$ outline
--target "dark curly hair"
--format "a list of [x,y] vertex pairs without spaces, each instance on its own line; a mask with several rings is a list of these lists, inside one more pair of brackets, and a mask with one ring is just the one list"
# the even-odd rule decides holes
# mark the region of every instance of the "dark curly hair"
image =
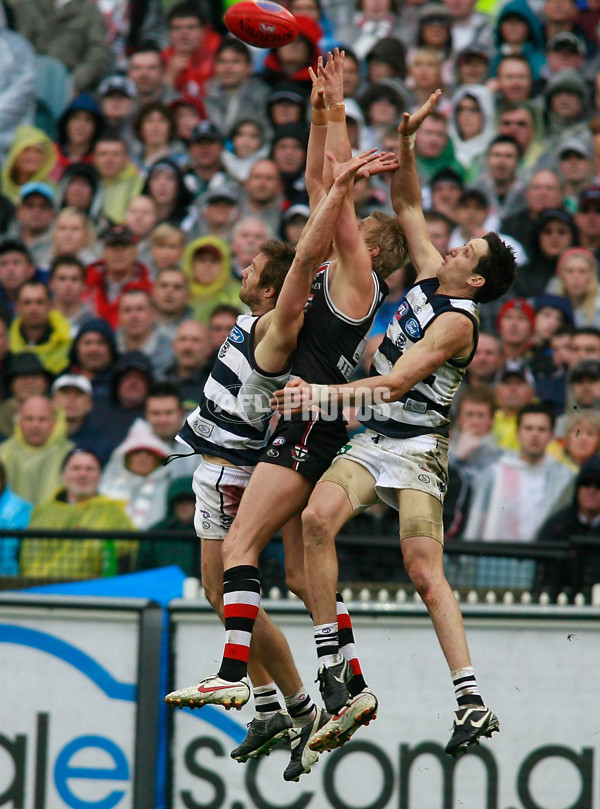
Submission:
[[516,257],[513,249],[500,239],[497,233],[491,232],[483,237],[489,248],[489,253],[480,259],[475,270],[485,279],[485,284],[477,290],[474,299],[480,303],[486,303],[495,300],[505,294],[514,281],[516,270]]

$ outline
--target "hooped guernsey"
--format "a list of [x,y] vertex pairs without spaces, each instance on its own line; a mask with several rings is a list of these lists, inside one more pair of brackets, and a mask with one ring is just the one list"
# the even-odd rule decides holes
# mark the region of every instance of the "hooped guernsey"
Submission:
[[258,461],[268,441],[269,435],[269,424],[272,414],[270,399],[274,391],[284,387],[290,376],[291,362],[283,372],[272,374],[264,371],[257,365],[254,352],[254,335],[259,316],[247,314],[239,316],[234,327],[221,347],[210,375],[205,384],[202,398],[198,406],[187,418],[176,439],[198,453],[218,456],[240,467],[251,469]]
[[432,433],[447,436],[449,432],[451,403],[477,347],[479,327],[479,316],[478,305],[471,299],[450,297],[436,293],[440,283],[437,278],[428,278],[412,286],[403,298],[378,350],[374,354],[371,370],[372,376],[389,374],[397,360],[407,351],[423,339],[427,330],[438,316],[446,312],[457,312],[463,314],[472,321],[474,328],[474,337],[472,350],[467,357],[460,359],[449,359],[434,372],[419,382],[397,401],[367,406],[365,415],[359,420],[368,428],[391,438],[405,438]]

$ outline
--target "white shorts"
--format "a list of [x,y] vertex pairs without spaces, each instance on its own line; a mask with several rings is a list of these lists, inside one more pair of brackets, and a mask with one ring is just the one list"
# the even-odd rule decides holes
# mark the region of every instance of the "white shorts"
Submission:
[[423,492],[433,496],[442,504],[447,487],[448,479],[448,440],[440,436],[425,435],[401,439],[387,437],[367,428],[366,432],[355,434],[334,458],[333,465],[339,460],[347,458],[365,467],[375,480],[375,492],[383,502],[398,510],[398,490],[409,489]]
[[196,496],[196,509],[194,521],[195,529],[198,536],[205,539],[224,540],[236,514],[243,494],[250,478],[250,472],[237,467],[209,462],[203,456],[193,476],[193,490]]

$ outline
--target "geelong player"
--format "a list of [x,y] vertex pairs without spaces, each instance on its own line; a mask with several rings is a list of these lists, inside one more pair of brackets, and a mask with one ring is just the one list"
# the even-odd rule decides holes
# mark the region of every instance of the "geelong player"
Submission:
[[[405,114],[400,125],[399,166],[392,179],[392,202],[408,242],[411,257],[417,272],[417,281],[406,294],[373,360],[373,377],[352,384],[332,386],[308,386],[298,379],[289,384],[299,386],[301,395],[320,407],[365,396],[377,393],[382,403],[366,408],[365,431],[353,437],[318,483],[302,516],[306,572],[314,623],[330,628],[336,621],[337,562],[335,548],[335,535],[347,521],[379,498],[400,511],[400,546],[407,573],[427,607],[451,673],[458,705],[452,737],[445,750],[454,757],[499,728],[498,720],[481,697],[470,658],[460,608],[444,575],[442,505],[447,483],[449,411],[451,403],[476,348],[478,335],[478,303],[494,300],[506,292],[515,277],[514,253],[493,233],[472,240],[443,258],[431,244],[421,206],[421,195],[413,149],[416,129],[438,103],[439,90],[414,115]],[[346,726],[343,710],[313,736],[309,747],[321,751],[338,745]],[[293,387],[276,395],[281,407],[289,394]],[[339,659],[330,657],[334,672]]]

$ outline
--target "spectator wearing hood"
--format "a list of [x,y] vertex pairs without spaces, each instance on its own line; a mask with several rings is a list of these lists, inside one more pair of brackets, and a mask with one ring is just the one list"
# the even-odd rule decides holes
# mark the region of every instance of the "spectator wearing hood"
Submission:
[[57,162],[52,172],[52,178],[56,183],[61,179],[67,166],[76,163],[82,163],[91,164],[93,150],[96,140],[104,126],[104,119],[100,107],[94,97],[89,92],[84,92],[75,97],[63,113],[58,123],[58,136],[55,144],[58,155]]
[[13,204],[18,201],[20,189],[27,183],[36,182],[50,182],[50,178],[58,157],[56,148],[46,133],[34,126],[28,125],[20,125],[14,135],[8,155],[2,167],[1,178],[2,192]]
[[109,226],[102,236],[104,244],[103,256],[99,260],[87,266],[86,289],[84,298],[97,316],[106,319],[113,329],[118,326],[118,312],[120,296],[125,291],[131,289],[143,289],[151,293],[152,282],[148,268],[137,260],[137,250],[135,237],[127,227],[119,225]]
[[307,105],[308,99],[305,92],[294,82],[287,80],[283,80],[275,85],[267,98],[267,113],[272,129],[291,123],[297,123],[304,124],[307,119]]
[[13,434],[17,415],[20,407],[31,395],[44,396],[48,394],[53,377],[44,367],[37,356],[31,352],[24,352],[17,355],[8,355],[3,371],[3,382],[6,388],[8,395],[0,405],[0,436],[4,438]]
[[[12,492],[6,481],[6,471],[0,462],[0,529],[25,529],[28,525],[33,505]],[[0,542],[0,576],[15,576],[19,574],[19,551],[21,544],[21,540],[13,537],[1,537]]]
[[260,78],[272,87],[282,80],[286,80],[294,82],[308,95],[313,87],[309,72],[309,66],[316,72],[318,56],[322,55],[318,45],[322,35],[321,27],[316,21],[304,15],[297,15],[295,19],[300,33],[292,42],[277,48],[270,49],[265,58],[263,71],[259,74]]
[[168,468],[161,464],[170,454],[170,446],[157,437],[146,422],[142,421],[134,423],[123,441],[114,450],[102,475],[99,488],[100,493],[106,496],[126,500],[126,512],[138,530],[145,530],[165,516],[167,511],[167,494],[170,478]]
[[118,356],[114,334],[109,324],[103,318],[94,318],[83,323],[73,341],[69,356],[70,363],[69,368],[70,373],[83,376],[91,382],[94,401],[108,398],[110,394],[110,383],[111,370]]
[[306,190],[304,175],[305,171],[308,140],[308,132],[305,126],[297,124],[287,124],[275,130],[271,146],[270,158],[275,162],[280,173],[284,188],[284,197],[288,204],[292,204],[305,196]]
[[225,132],[229,130],[237,116],[247,114],[259,115],[262,119],[266,118],[266,101],[270,87],[253,73],[253,61],[250,49],[241,40],[231,37],[223,40],[218,48],[215,59],[214,76],[207,81],[204,102],[208,118],[218,130]]
[[455,157],[466,173],[468,180],[476,180],[474,165],[485,153],[496,131],[494,102],[492,93],[487,87],[472,85],[467,85],[459,88],[454,94],[451,101],[452,112],[449,119],[448,131],[454,147]]
[[66,427],[63,419],[59,418],[50,401],[44,396],[34,395],[27,398],[19,407],[18,419],[12,436],[0,445],[0,460],[7,471],[7,481],[11,489],[22,498],[35,504],[42,502],[52,496],[60,484],[60,473],[65,456],[74,448],[74,444],[66,437]]
[[193,218],[190,207],[194,199],[194,193],[188,187],[183,173],[175,161],[169,157],[163,157],[151,166],[143,186],[141,193],[150,197],[156,205],[157,223],[166,223],[187,231],[192,226]]
[[192,489],[192,477],[177,477],[170,482],[167,492],[167,509],[165,517],[150,527],[150,531],[188,531],[189,539],[181,539],[147,540],[142,543],[137,559],[137,570],[145,570],[177,564],[188,576],[198,577],[200,573],[200,562],[194,525],[195,507],[195,495]]
[[190,302],[196,319],[205,325],[208,325],[211,311],[219,304],[227,304],[238,307],[240,306],[239,294],[241,287],[240,281],[233,276],[231,265],[231,257],[229,248],[223,240],[210,236],[205,236],[188,243],[183,260],[183,270],[189,282],[190,290]]
[[71,163],[65,170],[58,187],[57,198],[57,208],[70,207],[75,208],[87,214],[96,226],[106,224],[102,214],[103,201],[101,187],[101,179],[95,167],[85,163]]
[[[60,488],[49,498],[35,507],[31,517],[30,528],[59,529],[70,530],[88,528],[92,531],[134,530],[134,525],[125,513],[123,498],[109,498],[98,493],[101,470],[100,460],[90,451],[76,449],[65,458],[60,477]],[[42,539],[23,540],[20,558],[21,566],[21,575],[65,579],[80,579],[105,577],[132,569],[138,542],[129,541],[88,539]]]
[[534,329],[532,341],[532,356],[528,363],[536,379],[536,390],[538,390],[537,379],[553,376],[557,370],[553,357],[551,339],[559,329],[573,326],[573,315],[571,303],[566,298],[545,293],[536,296],[533,302],[535,314]]
[[145,401],[154,381],[151,363],[141,351],[131,351],[121,356],[116,362],[111,370],[109,384],[109,397],[98,401],[97,415],[98,423],[102,425],[102,440],[105,444],[107,453],[111,453],[120,442],[124,440],[131,426],[137,418],[144,418]]
[[34,50],[25,37],[8,28],[3,9],[0,13],[0,164],[4,164],[16,130],[21,125],[32,124],[34,119],[36,90],[36,71]]
[[215,57],[221,41],[221,36],[211,28],[208,18],[196,3],[185,0],[171,7],[167,16],[169,44],[162,54],[165,65],[165,83],[179,93],[195,98],[203,95],[205,82],[213,76]]
[[526,0],[510,0],[500,11],[496,20],[494,37],[496,51],[491,66],[491,75],[496,76],[498,64],[502,57],[507,55],[520,54],[527,58],[532,70],[532,76],[535,82],[539,77],[540,72],[546,61],[544,49],[544,35],[542,23]]
[[[582,466],[576,478],[572,502],[545,521],[537,532],[536,540],[541,542],[558,543],[570,542],[574,539],[586,537],[593,540],[597,538],[600,532],[600,457],[589,458]],[[567,560],[548,561],[538,564],[536,583],[538,588],[549,590],[553,598],[562,591],[581,592],[588,594],[591,586],[600,580],[600,565],[598,561],[597,542],[589,545],[576,546],[576,554]]]
[[572,69],[564,69],[549,79],[544,88],[543,95],[546,132],[545,148],[551,153],[555,152],[561,141],[567,138],[589,137],[587,122],[590,116],[590,89],[582,74]]
[[516,277],[510,291],[512,295],[527,298],[535,297],[542,294],[555,275],[558,260],[562,253],[577,243],[577,230],[572,217],[564,211],[550,209],[541,212],[536,220],[533,238],[533,246],[530,252],[529,262],[517,267]]

